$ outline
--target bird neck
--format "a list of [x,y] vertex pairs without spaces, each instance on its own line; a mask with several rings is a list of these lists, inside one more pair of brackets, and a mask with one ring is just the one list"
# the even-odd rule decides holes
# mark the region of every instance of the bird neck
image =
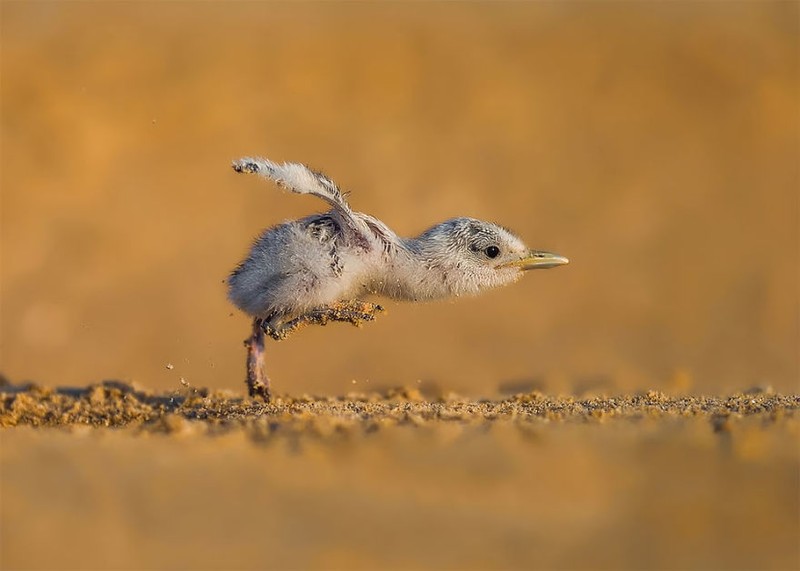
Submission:
[[412,301],[434,300],[474,294],[480,290],[479,284],[475,283],[461,268],[458,261],[445,253],[424,236],[400,240],[400,246],[394,252],[386,268],[387,272],[380,281],[377,292],[394,299]]

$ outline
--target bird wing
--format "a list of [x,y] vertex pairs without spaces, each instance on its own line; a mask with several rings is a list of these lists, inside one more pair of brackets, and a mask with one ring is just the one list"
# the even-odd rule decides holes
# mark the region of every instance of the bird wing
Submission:
[[233,169],[239,173],[252,173],[273,181],[283,188],[298,194],[307,194],[319,197],[333,207],[342,217],[358,242],[368,243],[366,233],[373,230],[361,219],[361,215],[353,211],[338,187],[333,181],[323,174],[315,171],[302,164],[296,163],[287,163],[279,164],[264,158],[243,158],[232,162]]
[[239,173],[253,173],[277,183],[281,187],[298,194],[308,194],[316,196],[324,200],[336,209],[351,213],[351,209],[337,185],[323,174],[312,170],[303,164],[295,163],[287,163],[279,164],[266,159],[258,158],[244,158],[233,162],[233,169]]

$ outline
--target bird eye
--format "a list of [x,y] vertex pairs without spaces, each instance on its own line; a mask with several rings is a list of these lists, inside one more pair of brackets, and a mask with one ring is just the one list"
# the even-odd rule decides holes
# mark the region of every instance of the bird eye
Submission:
[[496,246],[493,245],[488,247],[483,252],[490,258],[496,258],[500,253],[500,249]]

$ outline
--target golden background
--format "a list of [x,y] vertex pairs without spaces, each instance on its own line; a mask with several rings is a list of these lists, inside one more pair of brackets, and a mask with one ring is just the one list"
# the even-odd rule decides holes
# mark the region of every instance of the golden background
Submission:
[[181,376],[193,385],[242,390],[243,347],[249,321],[227,302],[222,282],[263,227],[323,209],[321,201],[283,194],[260,180],[235,175],[229,161],[247,154],[307,163],[323,170],[350,192],[354,208],[377,216],[403,235],[417,234],[438,221],[463,214],[511,226],[532,247],[550,249],[570,257],[570,267],[528,275],[520,284],[475,299],[425,305],[388,304],[389,314],[360,330],[339,324],[307,331],[270,348],[269,367],[278,391],[336,394],[355,388],[429,382],[444,389],[482,396],[512,383],[553,391],[671,388],[712,391],[767,385],[783,390],[796,387],[798,376],[798,7],[796,3],[336,3],[2,3],[2,373],[13,380],[77,385],[108,378],[132,380],[150,388],[177,388]]
[[[134,381],[143,389],[199,397],[179,382],[242,394],[248,320],[226,301],[223,281],[263,227],[319,210],[323,204],[232,172],[230,160],[249,155],[309,163],[341,183],[356,209],[378,216],[401,234],[413,235],[451,216],[468,215],[509,225],[532,247],[566,254],[572,263],[475,299],[423,305],[388,303],[389,313],[359,330],[342,324],[309,329],[267,348],[276,393],[336,395],[390,386],[421,387],[424,397],[455,391],[469,398],[532,390],[579,395],[555,401],[590,406],[589,395],[645,392],[729,394],[756,386],[798,393],[798,205],[800,133],[800,4],[793,2],[544,2],[535,3],[31,2],[0,1],[1,188],[0,375],[0,413],[19,404],[47,416],[53,396],[106,379]],[[325,401],[304,400],[320,417],[279,413],[249,419],[271,436],[262,442],[241,428],[213,437],[214,425],[171,414],[139,429],[3,427],[0,437],[0,563],[4,568],[161,569],[192,568],[796,568],[800,496],[797,409],[727,417],[663,418],[645,398],[641,420],[594,417],[552,422],[547,418],[403,421],[368,433],[364,419],[326,416]],[[84,405],[110,409],[133,400],[114,384],[86,389]],[[767,392],[735,397],[755,410],[772,396]],[[14,392],[27,380],[61,389]],[[382,403],[401,414],[407,402],[398,397]]]

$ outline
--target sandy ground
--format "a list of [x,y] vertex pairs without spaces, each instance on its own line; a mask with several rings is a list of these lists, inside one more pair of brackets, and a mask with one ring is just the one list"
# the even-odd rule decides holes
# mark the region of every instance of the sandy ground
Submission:
[[789,569],[798,567],[798,446],[800,397],[755,390],[723,397],[669,396],[656,392],[617,396],[572,397],[523,392],[504,399],[475,401],[452,395],[430,399],[414,388],[339,397],[280,397],[268,404],[191,388],[159,395],[118,382],[79,388],[48,388],[7,384],[1,391],[3,569],[350,568],[692,568]]

